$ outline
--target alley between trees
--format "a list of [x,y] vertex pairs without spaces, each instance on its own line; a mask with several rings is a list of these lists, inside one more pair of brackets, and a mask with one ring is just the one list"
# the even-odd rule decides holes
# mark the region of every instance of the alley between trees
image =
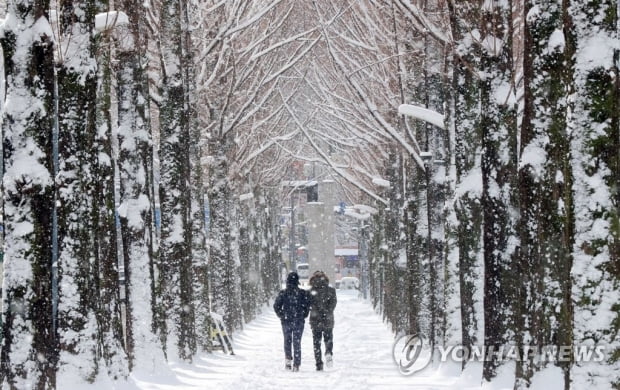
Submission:
[[264,307],[262,313],[234,337],[235,356],[224,355],[220,352],[199,355],[194,365],[171,363],[172,373],[167,378],[142,375],[132,375],[128,389],[159,390],[201,389],[208,388],[224,390],[253,389],[354,389],[358,390],[369,389],[423,389],[427,390],[456,388],[464,390],[469,388],[456,384],[456,377],[446,376],[442,373],[413,375],[409,376],[401,375],[392,359],[392,347],[394,338],[389,328],[368,302],[358,298],[357,290],[341,291],[337,292],[339,301],[335,312],[336,316],[334,355],[334,366],[323,372],[315,371],[312,350],[312,334],[307,323],[302,340],[302,364],[299,373],[285,371],[282,350],[282,336],[278,319],[270,307]]
[[[476,388],[527,390],[620,390],[620,2],[609,0],[132,0],[7,0],[0,10],[0,130],[2,137],[0,216],[1,309],[0,382],[1,389],[72,390],[80,389],[251,388],[467,388],[465,384],[424,375],[401,376],[392,362],[391,345],[397,335],[422,334],[435,349],[454,347],[523,351],[518,355],[491,354],[483,361],[456,365],[452,378],[471,378]],[[326,272],[333,282],[356,275],[369,303],[345,296],[337,310],[336,367],[322,374],[313,371],[307,329],[302,372],[295,376],[283,371],[280,328],[269,307],[285,274],[299,267]],[[237,356],[225,357],[213,349],[211,330],[218,321],[235,340]],[[560,351],[600,348],[605,356],[594,363]],[[444,365],[439,370],[438,378],[450,378]]]

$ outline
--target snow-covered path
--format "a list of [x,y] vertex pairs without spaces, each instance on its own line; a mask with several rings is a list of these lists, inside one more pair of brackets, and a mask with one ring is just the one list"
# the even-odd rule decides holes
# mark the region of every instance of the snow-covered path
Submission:
[[207,389],[302,389],[422,389],[426,390],[464,388],[456,385],[456,378],[437,376],[404,376],[399,373],[392,359],[393,337],[388,328],[367,302],[359,299],[355,291],[339,291],[334,334],[334,366],[322,372],[315,371],[310,327],[307,323],[302,340],[302,364],[298,374],[284,370],[284,360],[282,348],[282,337],[279,320],[270,308],[266,308],[263,313],[236,336],[233,344],[236,355],[230,356],[217,352],[200,356],[193,365],[172,365],[176,378],[169,380],[150,378],[131,378],[140,390]]

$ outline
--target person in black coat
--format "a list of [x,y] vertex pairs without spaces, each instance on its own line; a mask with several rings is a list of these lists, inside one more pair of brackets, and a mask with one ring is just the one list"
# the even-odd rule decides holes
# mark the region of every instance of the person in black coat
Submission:
[[[299,288],[299,275],[295,272],[288,273],[286,288],[279,293],[274,303],[274,309],[281,322],[284,338],[285,368],[288,370],[298,371],[301,361],[301,339],[304,329],[305,319],[308,315],[309,311],[310,300],[308,292]],[[291,345],[294,353],[291,353]]]
[[336,291],[333,287],[329,286],[329,280],[325,273],[316,270],[309,282],[312,287],[310,291],[311,301],[311,306],[310,323],[312,330],[315,361],[317,370],[323,370],[323,365],[321,347],[321,341],[324,340],[325,346],[325,359],[328,367],[332,366],[333,346],[334,312],[337,302]]

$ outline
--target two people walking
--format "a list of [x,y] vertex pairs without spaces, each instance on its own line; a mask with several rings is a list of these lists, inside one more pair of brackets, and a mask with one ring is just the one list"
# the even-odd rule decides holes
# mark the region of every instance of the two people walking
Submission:
[[335,289],[329,285],[329,278],[321,271],[316,271],[310,279],[311,290],[307,291],[299,288],[299,275],[295,272],[291,272],[287,277],[286,288],[279,293],[274,303],[274,310],[281,321],[284,340],[285,366],[286,370],[298,371],[301,363],[301,337],[303,332],[306,319],[310,313],[310,323],[312,330],[315,361],[317,370],[323,370],[323,366],[321,346],[323,340],[325,344],[325,359],[328,367],[332,365],[333,345],[334,311],[337,301]]

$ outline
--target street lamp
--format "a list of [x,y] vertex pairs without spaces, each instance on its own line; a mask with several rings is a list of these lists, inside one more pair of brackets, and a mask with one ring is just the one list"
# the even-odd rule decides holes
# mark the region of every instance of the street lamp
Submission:
[[419,154],[424,164],[427,165],[431,162],[432,158],[433,157],[432,152],[427,151],[423,151],[419,153]]

